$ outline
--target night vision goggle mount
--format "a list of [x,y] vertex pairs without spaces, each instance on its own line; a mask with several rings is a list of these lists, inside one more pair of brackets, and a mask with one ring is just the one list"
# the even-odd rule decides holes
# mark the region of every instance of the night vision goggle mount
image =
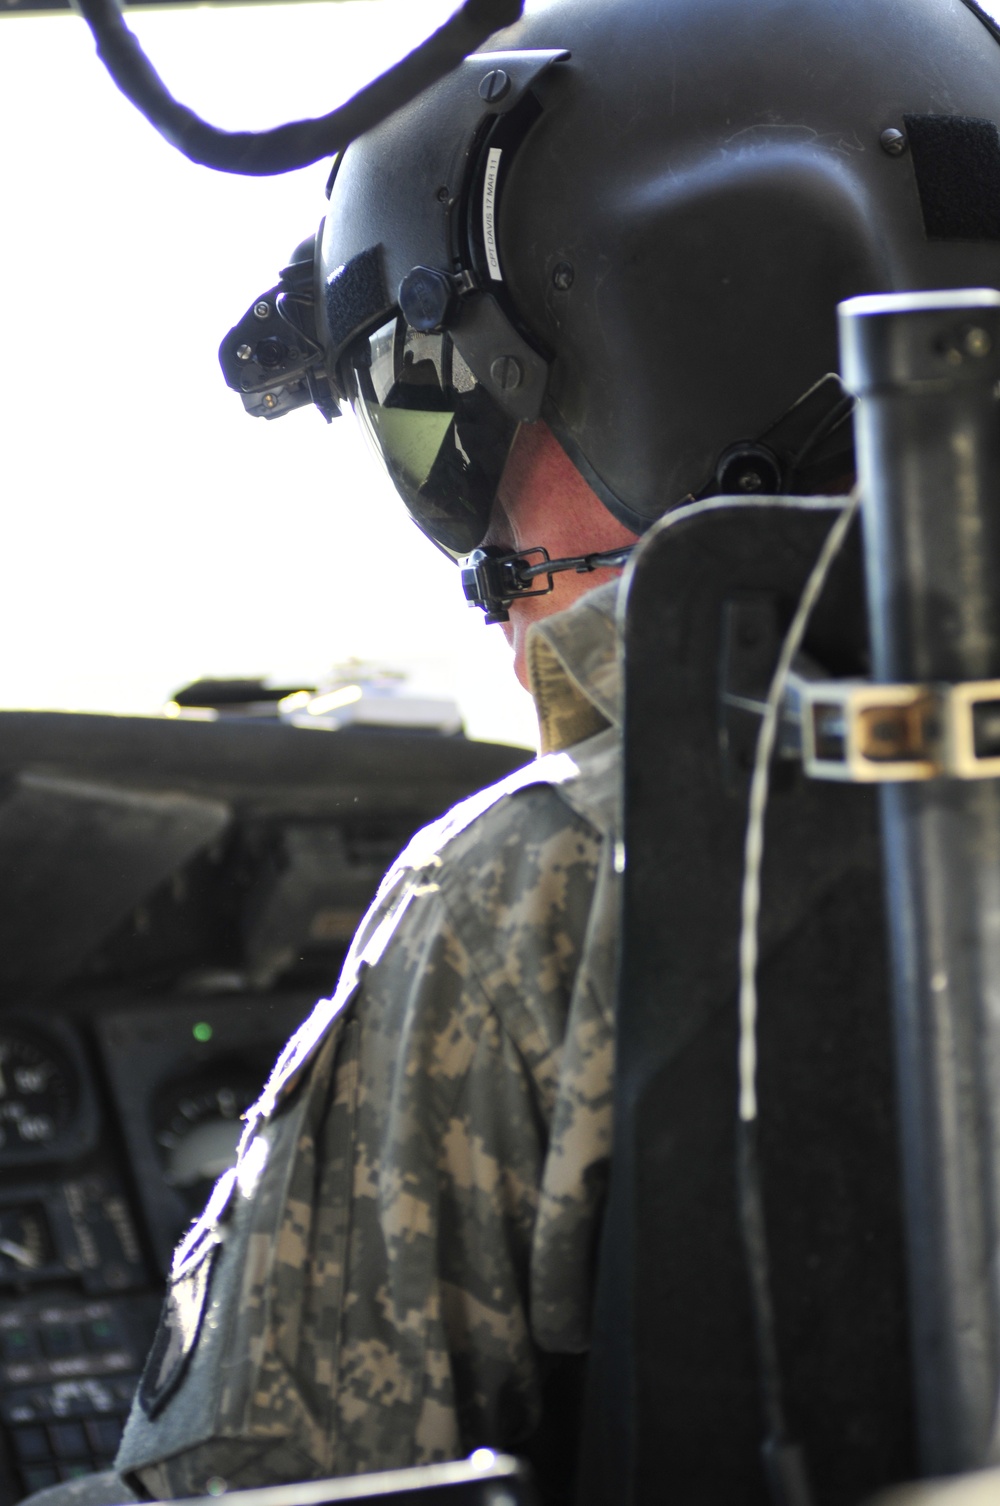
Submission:
[[272,419],[307,404],[315,404],[328,423],[341,412],[326,370],[324,352],[316,329],[314,279],[315,237],[311,237],[299,245],[290,264],[281,271],[279,283],[257,298],[237,325],[228,332],[219,349],[219,360],[227,384],[240,394],[248,414]]

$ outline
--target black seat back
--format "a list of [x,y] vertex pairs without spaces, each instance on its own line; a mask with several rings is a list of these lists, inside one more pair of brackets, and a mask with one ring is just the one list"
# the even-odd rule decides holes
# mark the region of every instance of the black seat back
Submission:
[[[589,1506],[664,1501],[707,1506],[765,1501],[757,1356],[737,1204],[737,950],[749,773],[763,699],[784,633],[835,514],[834,507],[786,500],[723,506],[661,525],[642,545],[628,603],[625,786],[626,867],[612,1188],[600,1261],[581,1498]],[[874,1488],[915,1473],[901,1209],[876,807],[871,790],[807,780],[798,766],[778,759],[774,768],[764,856],[760,972],[760,1150],[779,1352],[791,1430],[804,1446],[818,1506],[847,1506]],[[860,553],[856,536],[838,559],[807,636],[805,650],[831,675],[864,674],[867,666]]]

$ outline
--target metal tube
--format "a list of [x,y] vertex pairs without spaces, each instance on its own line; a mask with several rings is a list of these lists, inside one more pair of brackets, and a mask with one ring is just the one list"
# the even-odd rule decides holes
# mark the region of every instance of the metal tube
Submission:
[[[996,781],[939,780],[882,787],[882,822],[894,979],[896,1039],[919,1433],[923,1466],[929,1474],[963,1470],[1000,1460],[997,1407],[1000,1378],[1000,790]],[[1000,676],[1000,294],[989,289],[854,298],[839,309],[844,381],[861,399],[856,423],[874,680],[955,682]]]

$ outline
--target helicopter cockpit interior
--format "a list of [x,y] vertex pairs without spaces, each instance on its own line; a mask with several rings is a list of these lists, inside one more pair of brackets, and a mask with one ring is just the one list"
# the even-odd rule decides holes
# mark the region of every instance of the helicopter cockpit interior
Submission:
[[[531,759],[535,719],[501,642],[463,601],[452,562],[424,548],[325,392],[318,324],[277,349],[270,328],[307,249],[334,153],[316,148],[321,110],[351,140],[438,81],[523,10],[520,0],[468,0],[449,31],[453,0],[342,0],[286,5],[140,0],[128,18],[177,92],[173,99],[119,32],[118,0],[73,0],[94,36],[56,0],[9,0],[0,13],[0,119],[5,206],[20,228],[1,243],[6,562],[0,606],[0,1158],[0,1506],[109,1468],[151,1340],[175,1244],[235,1157],[242,1123],[282,1045],[333,984],[386,866],[419,827]],[[588,1252],[596,1295],[583,1396],[582,1470],[552,1501],[710,1506],[854,1506],[888,1485],[995,1463],[1000,1362],[998,1062],[1000,616],[1000,476],[1000,294],[956,275],[935,284],[904,272],[891,289],[837,292],[841,360],[756,440],[725,449],[709,488],[658,515],[630,557],[624,602],[623,801],[604,850],[622,884],[614,1007],[613,1147],[606,1214]],[[908,202],[924,240],[967,242],[978,281],[1000,221],[978,191],[984,173],[1000,197],[1000,135],[990,119],[899,114],[900,123],[829,149],[906,163]],[[363,1496],[521,1506],[533,1491],[518,1462],[480,1451],[432,1478],[322,1481],[253,1496],[252,1506],[314,1506]],[[838,396],[793,455],[855,418],[848,468],[802,494],[783,475],[774,432],[833,384]],[[391,328],[433,334],[477,281],[411,264]],[[512,573],[477,602],[490,610],[550,571],[621,566],[628,549],[570,557],[500,555]],[[289,425],[248,424],[216,370],[218,336],[230,328],[226,379],[260,415],[317,402]],[[935,235],[917,179],[930,162],[935,196],[962,211],[946,235]],[[363,87],[411,46],[420,56],[391,75],[406,97],[374,105]],[[961,21],[1000,44],[1000,18],[981,0],[954,0]],[[462,103],[492,111],[512,79],[494,67]],[[338,256],[316,305],[366,267],[366,251]],[[484,255],[492,245],[496,183],[482,176]],[[497,390],[525,374],[507,354],[487,364]],[[436,179],[435,213],[472,202]],[[273,296],[260,294],[260,266],[285,267]],[[199,1344],[207,1274],[190,1342]]]

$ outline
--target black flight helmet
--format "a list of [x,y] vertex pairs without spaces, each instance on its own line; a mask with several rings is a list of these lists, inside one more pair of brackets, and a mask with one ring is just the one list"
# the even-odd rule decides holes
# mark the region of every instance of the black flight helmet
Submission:
[[542,417],[610,511],[637,533],[681,501],[723,490],[806,491],[831,489],[851,470],[849,408],[836,381],[836,303],[859,293],[1000,283],[1000,44],[994,23],[968,0],[545,0],[437,86],[350,146],[333,169],[328,213],[314,250],[305,245],[270,296],[303,334],[292,350],[300,362],[261,368],[247,339],[254,311],[223,342],[222,365],[252,411],[275,414],[312,398],[328,413],[345,400],[357,411],[417,525],[456,558],[482,544],[500,477],[519,425]]

